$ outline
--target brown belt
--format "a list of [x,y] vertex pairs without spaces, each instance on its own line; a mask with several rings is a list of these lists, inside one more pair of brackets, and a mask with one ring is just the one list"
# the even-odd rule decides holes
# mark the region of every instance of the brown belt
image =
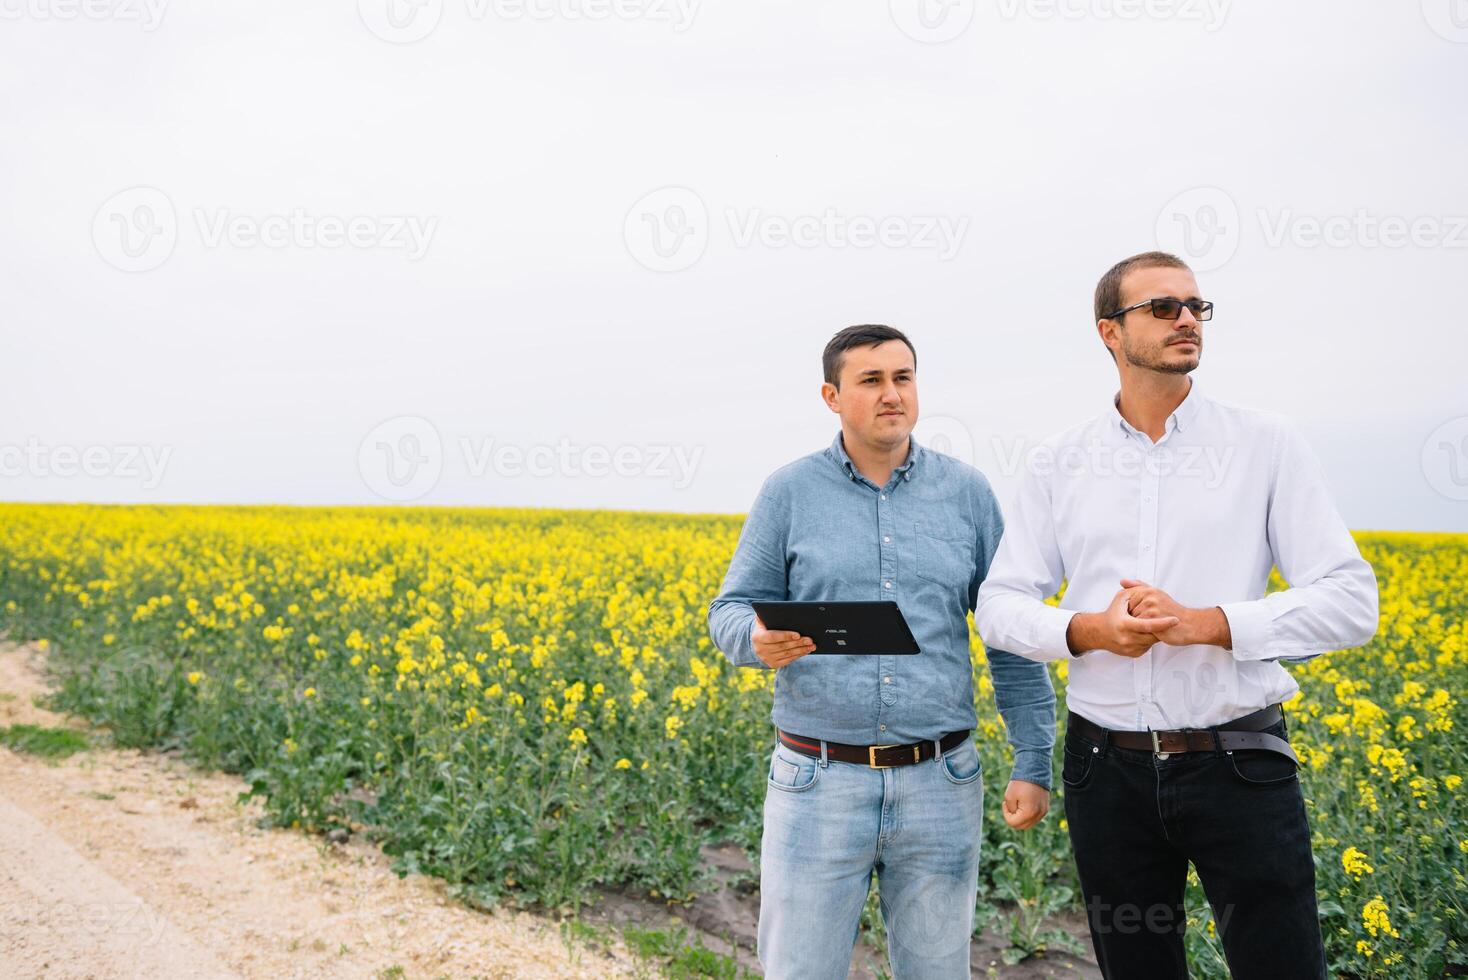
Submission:
[[1291,758],[1298,766],[1299,760],[1287,740],[1263,731],[1283,719],[1283,713],[1278,703],[1252,713],[1208,729],[1124,731],[1106,729],[1072,712],[1068,713],[1068,730],[1092,740],[1124,748],[1154,752],[1161,759],[1173,753],[1257,749],[1277,752]]
[[[891,768],[913,764],[934,758],[934,741],[929,740],[910,744],[856,745],[826,741],[827,759],[865,765],[875,769]],[[798,753],[819,758],[821,754],[820,740],[776,730],[780,742]],[[971,730],[949,732],[940,739],[941,751],[946,752],[963,743],[969,736]]]

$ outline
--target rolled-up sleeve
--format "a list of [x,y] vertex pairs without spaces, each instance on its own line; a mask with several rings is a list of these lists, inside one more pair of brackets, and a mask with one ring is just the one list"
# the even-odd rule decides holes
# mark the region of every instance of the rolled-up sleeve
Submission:
[[765,481],[743,525],[734,554],[719,593],[709,606],[708,623],[713,642],[735,666],[769,669],[754,653],[750,634],[756,617],[750,602],[757,600],[784,600],[788,598],[787,550],[789,509],[782,483],[776,474]]
[[1280,419],[1275,438],[1267,531],[1274,562],[1290,588],[1253,600],[1226,603],[1219,605],[1229,623],[1233,657],[1239,660],[1309,660],[1327,651],[1363,645],[1372,639],[1378,626],[1378,587],[1373,570],[1363,557],[1334,505],[1316,457],[1294,426]]

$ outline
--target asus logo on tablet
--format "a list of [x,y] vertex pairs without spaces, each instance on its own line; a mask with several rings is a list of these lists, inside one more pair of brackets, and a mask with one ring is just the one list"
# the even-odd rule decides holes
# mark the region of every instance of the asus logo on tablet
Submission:
[[826,633],[831,634],[845,634],[849,631],[843,628],[838,629],[836,628],[830,628],[825,630]]

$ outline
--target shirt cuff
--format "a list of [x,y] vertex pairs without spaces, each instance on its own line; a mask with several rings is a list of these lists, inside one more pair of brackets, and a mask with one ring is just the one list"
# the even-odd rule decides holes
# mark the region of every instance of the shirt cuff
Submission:
[[1074,659],[1066,639],[1070,622],[1078,611],[1045,605],[1040,610],[1037,626],[1038,644],[1035,652],[1029,659],[1044,661],[1066,661]]
[[1049,751],[1037,749],[1024,749],[1015,752],[1015,762],[1011,777],[1012,780],[1021,780],[1037,784],[1049,790],[1051,786],[1052,758]]
[[1302,604],[1302,600],[1286,591],[1272,594],[1261,599],[1220,604],[1220,608],[1228,622],[1231,640],[1231,654],[1237,660],[1248,661],[1272,659],[1290,651],[1272,650],[1269,638],[1273,621],[1280,615]]

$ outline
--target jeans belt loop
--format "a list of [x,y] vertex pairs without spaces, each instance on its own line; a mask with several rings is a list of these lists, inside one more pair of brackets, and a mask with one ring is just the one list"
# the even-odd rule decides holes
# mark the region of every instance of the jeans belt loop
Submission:
[[941,736],[933,740],[934,748],[934,759],[936,763],[941,764],[942,760]]
[[1224,752],[1222,745],[1218,727],[1214,726],[1209,729],[1214,745],[1214,752],[1215,756],[1222,756]]
[[821,754],[820,757],[820,764],[823,768],[828,767],[827,748],[827,741],[821,738],[820,743]]

